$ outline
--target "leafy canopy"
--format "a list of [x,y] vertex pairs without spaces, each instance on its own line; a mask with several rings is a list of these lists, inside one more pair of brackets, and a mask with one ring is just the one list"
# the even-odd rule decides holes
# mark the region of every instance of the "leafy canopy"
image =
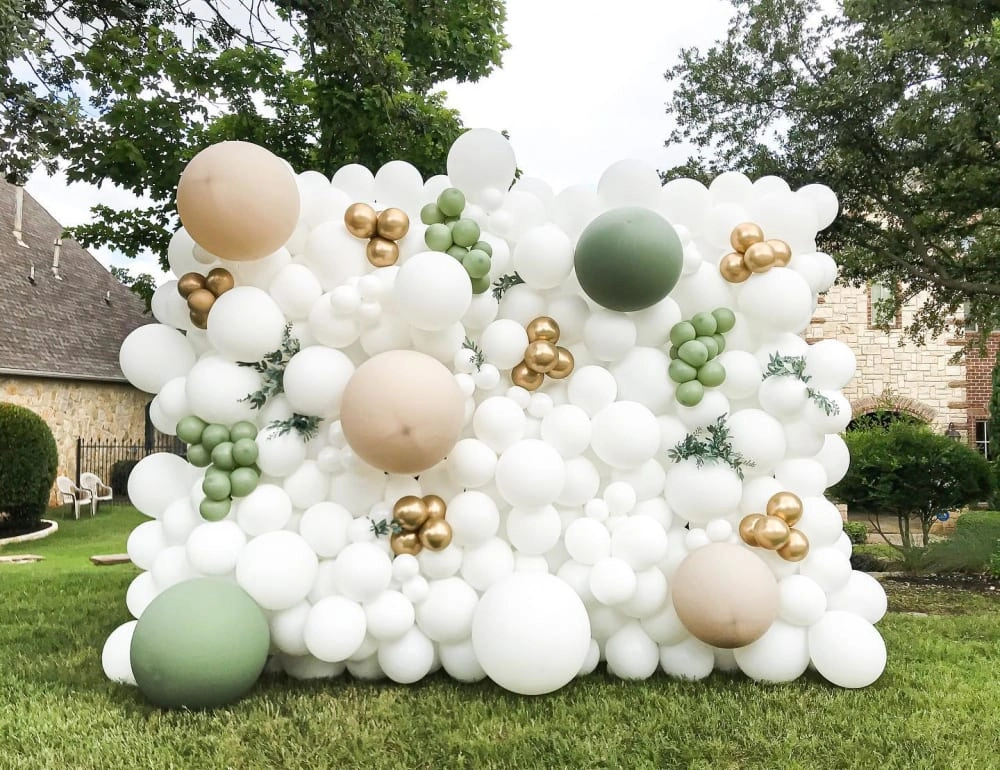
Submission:
[[53,4],[38,0],[13,0],[12,10],[0,10],[0,50],[5,56],[0,68],[0,168],[9,180],[21,183],[36,166],[64,166],[71,181],[112,182],[148,201],[143,207],[121,211],[97,205],[97,221],[72,232],[85,245],[108,245],[132,257],[150,247],[165,265],[166,244],[177,225],[172,196],[185,162],[210,143],[236,139],[259,143],[289,161],[296,170],[316,169],[328,175],[345,163],[361,163],[373,169],[394,158],[409,161],[425,174],[443,172],[448,148],[462,130],[458,114],[444,106],[444,94],[433,89],[444,80],[473,81],[490,73],[508,45],[502,30],[506,12],[503,0],[344,0],[334,3],[317,0],[240,0],[231,10],[206,0],[90,0]]
[[964,302],[970,303],[968,317],[982,328],[1000,328],[1000,262],[994,258],[1000,248],[1000,123],[996,106],[1000,101],[1000,3],[975,0],[940,0],[918,3],[901,0],[840,0],[836,14],[822,14],[819,0],[731,0],[736,9],[725,39],[706,50],[683,49],[679,63],[665,73],[675,88],[667,111],[678,121],[669,142],[689,141],[697,150],[687,164],[667,174],[705,177],[726,168],[740,169],[752,177],[777,173],[795,186],[819,181],[837,191],[843,209],[836,223],[820,235],[819,246],[838,255],[844,279],[857,286],[871,280],[899,288],[889,318],[903,302],[927,291],[907,332],[918,341],[943,330]]

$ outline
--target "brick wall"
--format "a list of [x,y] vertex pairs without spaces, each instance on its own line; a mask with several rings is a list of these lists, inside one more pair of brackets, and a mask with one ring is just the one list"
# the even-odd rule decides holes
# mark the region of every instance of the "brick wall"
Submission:
[[[141,440],[144,434],[145,418],[145,406],[153,397],[125,384],[92,382],[23,377],[0,377],[0,401],[6,401],[28,408],[40,415],[52,430],[59,453],[59,475],[74,477],[76,470],[76,441],[79,436],[88,439],[122,439]],[[56,504],[58,500],[54,492],[49,504]]]
[[985,355],[980,355],[978,348],[978,335],[970,334],[966,355],[966,369],[968,414],[966,426],[970,436],[975,436],[975,421],[989,417],[989,403],[992,387],[992,371],[1000,343],[1000,333],[993,333],[988,340]]

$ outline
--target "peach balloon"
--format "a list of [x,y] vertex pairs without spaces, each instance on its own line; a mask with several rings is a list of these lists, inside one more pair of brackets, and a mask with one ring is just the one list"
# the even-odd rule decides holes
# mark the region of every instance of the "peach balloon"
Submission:
[[692,635],[709,645],[729,649],[746,646],[761,637],[776,619],[779,605],[779,592],[775,576],[761,559],[745,547],[728,543],[715,543],[698,549],[684,559],[675,572],[671,582],[673,603],[679,619]]
[[463,395],[450,370],[431,356],[411,350],[393,350],[376,355],[357,368],[344,390],[341,407],[341,423],[345,438],[353,451],[368,464],[390,473],[415,474],[427,470],[445,458],[460,438],[465,412]]
[[282,160],[264,148],[248,142],[228,141],[213,145],[199,152],[186,166],[179,181],[177,191],[177,208],[182,223],[190,236],[205,250],[223,259],[238,261],[257,260],[269,255],[286,243],[293,232],[299,217],[300,201],[294,173]]

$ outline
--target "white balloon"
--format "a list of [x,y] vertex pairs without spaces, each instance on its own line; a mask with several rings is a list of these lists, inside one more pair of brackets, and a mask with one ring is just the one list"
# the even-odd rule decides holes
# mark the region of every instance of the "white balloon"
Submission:
[[446,520],[452,528],[454,543],[459,546],[480,546],[496,535],[499,527],[499,513],[496,502],[488,495],[479,491],[466,491],[454,497],[448,502]]
[[178,278],[189,272],[202,272],[204,266],[193,254],[195,243],[184,227],[180,227],[172,236],[167,249],[168,264],[173,274]]
[[887,610],[887,599],[885,591],[881,584],[869,574],[859,571],[853,570],[846,584],[839,590],[829,596],[829,610],[842,610],[855,613],[870,623],[874,624],[881,620]]
[[672,645],[665,645],[660,647],[660,664],[665,673],[676,678],[695,680],[703,679],[710,674],[714,666],[715,660],[713,648],[692,636]]
[[122,684],[131,685],[136,685],[136,681],[132,670],[130,652],[133,633],[137,624],[137,620],[131,620],[117,627],[108,637],[102,649],[102,667],[106,677],[112,681]]
[[668,468],[665,482],[664,495],[673,512],[695,524],[705,524],[713,519],[731,515],[738,507],[742,494],[742,483],[734,469],[717,462],[707,462],[700,469],[694,461],[689,459],[674,464]]
[[408,323],[418,328],[430,331],[443,330],[460,320],[470,306],[472,296],[470,280],[465,270],[457,260],[441,252],[426,251],[411,256],[398,271],[393,289],[394,300],[400,316]]
[[618,387],[613,375],[605,368],[597,366],[585,366],[575,370],[570,380],[568,393],[570,403],[581,408],[592,417],[604,408],[614,402],[617,396]]
[[826,611],[828,602],[826,594],[820,585],[810,578],[802,575],[794,574],[782,578],[778,583],[779,593],[779,617],[787,623],[800,626],[810,626],[817,622]]
[[169,546],[158,554],[150,570],[154,582],[158,591],[163,591],[179,583],[199,577],[197,570],[187,561],[185,546]]
[[512,368],[523,360],[526,347],[529,343],[527,335],[523,325],[505,318],[494,321],[485,328],[480,337],[479,343],[486,360],[503,370]]
[[852,574],[852,570],[849,559],[832,546],[811,548],[807,556],[800,564],[800,574],[815,581],[828,595],[838,591],[846,586]]
[[236,566],[236,581],[263,609],[276,610],[286,609],[305,599],[313,585],[318,568],[318,560],[314,552],[300,535],[285,530],[281,530],[260,535],[249,542],[240,553]]
[[773,269],[765,273],[755,275],[740,288],[738,303],[740,310],[755,324],[774,332],[800,333],[808,324],[814,309],[814,297],[811,289],[804,279],[791,269]]
[[803,508],[802,516],[795,525],[807,538],[812,548],[826,546],[835,544],[843,530],[843,518],[836,506],[824,497],[815,496],[802,498]]
[[506,519],[506,532],[508,540],[520,554],[540,556],[556,545],[562,533],[562,522],[558,512],[552,505],[535,508],[514,507],[509,513]]
[[466,131],[452,145],[448,153],[447,164],[448,177],[454,186],[464,191],[467,197],[474,202],[481,202],[487,189],[507,190],[515,178],[516,160],[511,143],[500,133],[491,129],[477,128]]
[[162,324],[173,328],[186,330],[192,327],[189,315],[189,311],[186,301],[177,291],[177,281],[173,280],[161,284],[155,291],[151,300],[151,308],[154,318]]
[[633,597],[637,588],[637,580],[635,572],[631,566],[623,559],[612,556],[601,560],[594,565],[590,574],[589,584],[591,592],[597,601],[606,605],[612,605],[627,601]]
[[187,495],[199,471],[177,455],[162,452],[148,455],[136,464],[128,478],[128,495],[132,505],[144,514],[152,518],[160,518],[170,503]]
[[582,231],[602,210],[602,203],[593,187],[586,185],[576,185],[563,189],[554,199],[551,205],[552,219],[574,242]]
[[340,551],[336,558],[335,580],[339,591],[348,598],[361,603],[373,600],[389,587],[392,577],[391,559],[384,549],[372,543],[364,542],[357,542],[348,545]]
[[420,572],[425,577],[429,579],[442,579],[451,577],[458,573],[462,564],[464,553],[463,549],[453,543],[441,550],[435,551],[426,548],[421,551],[417,558]]
[[634,621],[622,627],[607,640],[605,650],[609,673],[626,680],[641,680],[649,678],[655,671],[659,663],[659,647],[643,630],[638,622]]
[[611,164],[602,174],[597,186],[598,194],[606,206],[610,208],[629,206],[651,207],[659,199],[662,182],[655,168],[644,161],[636,159],[624,159]]
[[309,652],[317,658],[329,662],[338,662],[347,660],[360,648],[365,639],[367,624],[365,613],[359,604],[341,596],[329,596],[316,603],[309,612],[304,629],[304,640]]
[[823,448],[812,458],[823,467],[826,473],[827,484],[831,486],[836,484],[844,478],[849,467],[850,459],[849,451],[842,437],[835,434],[825,436]]
[[259,390],[261,386],[261,378],[252,368],[244,367],[213,354],[208,354],[201,357],[191,369],[185,380],[185,394],[192,413],[209,423],[216,422],[229,425],[241,421],[255,421],[256,414],[246,396]]
[[791,681],[802,675],[807,669],[810,658],[807,629],[778,620],[773,623],[762,636],[749,645],[734,650],[735,659],[740,668],[746,675],[755,680],[770,683],[778,683]]
[[312,307],[322,294],[321,284],[314,274],[305,264],[290,263],[281,268],[272,279],[268,287],[268,292],[288,319],[293,320],[300,320],[308,318]]
[[472,632],[473,617],[480,598],[474,589],[462,579],[452,577],[444,579],[431,581],[427,598],[416,607],[416,622],[421,631],[432,641],[442,643],[457,643],[469,637]]
[[509,544],[500,538],[494,537],[481,545],[466,549],[461,570],[461,577],[474,588],[479,591],[484,591],[498,581],[511,574],[514,570],[514,556]]
[[150,570],[158,555],[170,545],[167,541],[162,522],[156,519],[140,523],[129,535],[126,546],[126,550],[132,562],[139,568],[143,570]]
[[171,545],[184,545],[192,531],[204,521],[194,508],[189,498],[182,498],[171,503],[164,511],[161,520],[164,534]]
[[573,245],[568,236],[559,228],[552,224],[544,224],[530,229],[521,235],[513,252],[513,265],[515,270],[527,285],[535,289],[546,290],[558,287],[567,279],[573,268]]
[[239,525],[248,535],[255,536],[283,529],[292,515],[292,503],[288,495],[281,487],[271,484],[260,484],[243,499],[238,507],[236,518]]
[[712,197],[709,191],[702,183],[692,179],[681,178],[668,181],[663,187],[656,205],[656,210],[675,226],[681,225],[691,229],[700,228],[705,210],[712,204]]
[[278,478],[288,475],[305,461],[307,452],[306,446],[299,435],[292,431],[283,433],[277,428],[268,428],[259,432],[255,439],[258,449],[257,464],[265,474]]
[[524,439],[509,446],[500,454],[496,471],[496,483],[501,496],[512,505],[531,507],[547,505],[555,501],[562,490],[566,480],[566,468],[563,459],[555,449],[539,439]]
[[374,178],[374,202],[379,210],[394,207],[412,211],[418,208],[423,196],[423,179],[418,169],[408,162],[394,159],[380,167]]
[[784,457],[786,448],[785,433],[781,423],[769,414],[759,409],[742,409],[731,414],[728,419],[732,449],[749,461],[747,471],[755,475],[770,474]]
[[378,663],[385,675],[397,683],[408,684],[418,681],[431,672],[435,659],[434,644],[417,628],[413,626],[401,638],[381,644],[377,652]]
[[233,521],[225,520],[216,522],[206,522],[199,525],[192,531],[186,543],[186,556],[191,565],[203,575],[227,575],[235,570],[240,555],[247,542],[246,533]]
[[836,195],[828,186],[820,184],[810,184],[796,190],[795,194],[806,199],[813,207],[816,218],[816,226],[818,230],[826,229],[835,219],[839,210],[839,203]]
[[338,417],[343,392],[355,369],[354,364],[342,351],[319,345],[315,345],[304,349],[292,356],[286,365],[283,377],[283,385],[286,397],[295,412],[325,418]]
[[833,684],[847,688],[865,687],[877,680],[884,670],[887,658],[885,644],[881,636],[871,623],[860,616],[849,612],[836,610],[827,612],[824,617],[809,629],[808,640],[812,663],[820,674]]
[[777,480],[787,490],[793,492],[801,497],[821,497],[828,484],[826,473],[822,465],[814,460],[794,458],[784,460],[776,467],[774,475]]
[[219,297],[212,306],[208,319],[208,339],[221,355],[233,361],[254,362],[281,346],[283,332],[287,321],[279,306],[266,291],[251,286],[237,286]]
[[412,603],[400,591],[383,591],[375,599],[364,606],[367,633],[379,641],[388,641],[400,638],[412,627],[415,621],[415,611]]
[[571,557],[577,562],[584,565],[593,565],[611,556],[611,536],[604,524],[592,518],[586,517],[574,520],[567,528],[565,534],[565,546]]
[[126,593],[126,606],[129,612],[134,618],[138,619],[146,608],[159,593],[151,572],[142,572],[131,581]]
[[361,164],[353,163],[344,166],[338,169],[333,176],[331,182],[333,186],[343,191],[347,196],[356,201],[374,201],[375,179],[371,171]]
[[132,385],[145,392],[155,394],[170,380],[187,375],[195,363],[195,354],[185,336],[175,328],[161,324],[147,324],[132,331],[123,341],[119,354],[119,362],[123,373]]
[[621,559],[634,570],[639,571],[655,566],[666,557],[668,546],[667,534],[661,525],[651,517],[639,514],[628,517],[615,528],[611,536],[611,555]]
[[305,642],[304,635],[305,626],[312,606],[309,602],[303,601],[290,608],[273,613],[269,619],[269,625],[272,645],[282,652],[289,655],[300,656],[308,654],[308,649]]
[[580,671],[590,647],[591,633],[587,611],[575,592],[556,576],[536,573],[518,573],[494,584],[481,598],[473,619],[472,642],[475,654],[487,675],[501,687],[523,695],[535,695],[551,692],[565,685]]
[[454,644],[440,644],[438,648],[442,666],[449,676],[459,681],[471,683],[480,681],[486,677],[486,672],[478,662],[472,642],[470,638]]
[[608,362],[619,361],[631,350],[635,347],[637,336],[636,326],[626,314],[596,309],[585,322],[583,330],[584,342],[591,354],[598,360]]

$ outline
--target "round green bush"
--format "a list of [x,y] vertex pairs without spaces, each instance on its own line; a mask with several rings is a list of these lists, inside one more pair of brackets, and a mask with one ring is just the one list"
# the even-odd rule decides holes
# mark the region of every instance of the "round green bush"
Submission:
[[42,418],[31,410],[4,401],[0,405],[0,536],[36,530],[48,506],[51,491],[57,474],[58,450],[51,430]]

